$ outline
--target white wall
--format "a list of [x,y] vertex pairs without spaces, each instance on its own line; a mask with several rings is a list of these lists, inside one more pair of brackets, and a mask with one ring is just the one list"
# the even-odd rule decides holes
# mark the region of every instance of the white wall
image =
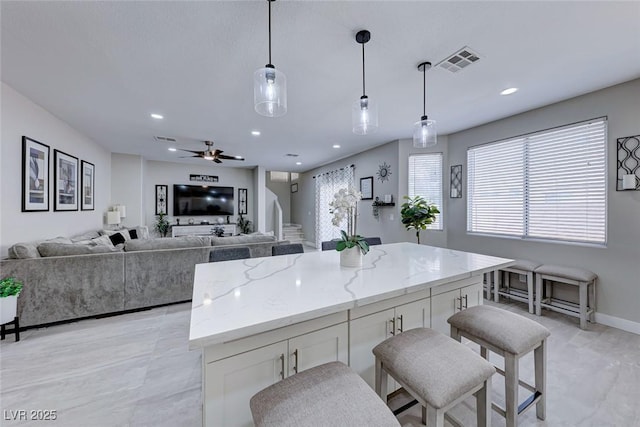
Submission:
[[[61,236],[71,236],[85,231],[103,228],[103,219],[110,199],[111,183],[111,157],[109,152],[97,144],[19,93],[5,83],[1,83],[0,90],[1,105],[0,196],[2,203],[0,223],[0,234],[1,256],[6,257],[8,247],[18,242],[30,241]],[[80,211],[54,212],[53,185],[54,149],[58,149],[95,165],[95,211]],[[50,146],[50,208],[48,212],[21,212],[22,136],[24,135]]]
[[[448,243],[451,248],[515,258],[523,258],[543,262],[587,268],[598,274],[597,313],[634,322],[640,322],[640,227],[640,191],[616,191],[616,138],[640,134],[640,83],[639,79],[481,126],[454,134],[449,135],[449,160],[451,164],[463,164],[463,179],[465,190],[461,199],[449,199],[448,230]],[[608,246],[604,248],[467,235],[466,230],[466,185],[467,181],[466,152],[469,147],[479,144],[602,116],[608,116],[608,147],[607,154],[608,180],[607,187],[608,219]]]
[[291,193],[290,188],[292,183],[288,181],[287,182],[271,181],[269,172],[267,172],[266,177],[266,187],[274,193],[277,197],[283,212],[283,223],[291,223]]
[[117,204],[125,205],[126,209],[126,217],[122,219],[121,226],[126,227],[133,227],[139,225],[147,224],[145,206],[142,201],[145,199],[144,186],[144,171],[145,161],[141,156],[116,153],[112,153],[111,158],[112,169],[111,178],[111,185],[112,191],[110,203],[110,207]]

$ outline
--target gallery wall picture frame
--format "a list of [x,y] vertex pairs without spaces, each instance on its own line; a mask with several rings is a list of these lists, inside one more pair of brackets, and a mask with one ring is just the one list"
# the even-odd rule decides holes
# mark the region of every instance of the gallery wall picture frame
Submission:
[[247,198],[248,190],[245,188],[238,188],[238,214],[240,215],[249,213],[248,212],[248,203]]
[[298,183],[295,183],[291,184],[291,193],[297,193],[298,191]]
[[82,160],[81,163],[81,210],[86,211],[95,210],[95,164]]
[[617,139],[617,178],[616,191],[631,190],[640,190],[640,135],[634,135]]
[[462,165],[452,165],[450,175],[450,198],[462,198]]
[[163,214],[168,214],[168,208],[167,210],[168,200],[168,185],[155,185],[155,198],[156,208],[155,213],[156,215]]
[[360,191],[362,194],[362,200],[373,200],[373,183],[374,179],[373,176],[369,176],[371,177],[366,177],[360,178]]
[[54,211],[78,211],[78,196],[79,192],[78,179],[79,165],[78,158],[56,149],[54,149]]
[[50,147],[47,145],[30,138],[23,136],[22,141],[23,150],[22,157],[22,212],[28,212],[49,211],[50,207],[49,203],[50,185]]

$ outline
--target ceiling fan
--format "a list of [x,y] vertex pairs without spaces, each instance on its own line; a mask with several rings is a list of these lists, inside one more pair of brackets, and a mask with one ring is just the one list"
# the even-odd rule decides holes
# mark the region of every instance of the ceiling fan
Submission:
[[222,150],[217,149],[213,149],[214,141],[203,141],[207,148],[202,151],[198,151],[183,149],[179,150],[190,152],[195,154],[187,157],[197,157],[202,158],[206,160],[210,160],[216,163],[222,163],[222,160],[239,160],[244,161],[245,159],[241,156],[234,156],[224,155]]

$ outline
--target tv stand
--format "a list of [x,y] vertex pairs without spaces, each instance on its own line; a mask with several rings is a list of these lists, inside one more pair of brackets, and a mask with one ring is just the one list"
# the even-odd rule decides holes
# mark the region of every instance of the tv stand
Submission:
[[236,234],[236,224],[232,223],[228,224],[224,223],[225,224],[208,224],[204,225],[198,224],[176,225],[172,225],[172,237],[187,236],[192,236],[205,235],[203,236],[215,235],[214,230],[216,227],[220,227],[224,228],[224,236],[232,236]]

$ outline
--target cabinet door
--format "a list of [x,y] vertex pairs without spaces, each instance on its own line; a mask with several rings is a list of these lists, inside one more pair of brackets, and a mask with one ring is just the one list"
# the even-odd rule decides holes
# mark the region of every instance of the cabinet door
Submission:
[[214,362],[206,365],[204,403],[204,425],[208,427],[219,426],[253,426],[252,418],[249,405],[250,398],[259,391],[276,382],[282,378],[282,373],[286,373],[286,367],[287,342],[283,341]]
[[467,302],[466,303],[466,308],[482,304],[483,302],[483,288],[481,283],[476,284],[464,287],[461,290],[461,295],[463,299],[463,303]]
[[459,311],[460,301],[460,289],[450,291],[436,295],[431,297],[431,328],[448,336],[450,335],[450,326],[447,322],[447,319],[452,315]]
[[346,323],[338,325],[312,332],[289,340],[289,375],[329,362],[338,361],[348,364],[348,327]]
[[398,333],[411,329],[423,327],[430,327],[430,299],[426,298],[396,307],[395,312],[396,317],[395,326]]
[[[372,350],[375,346],[389,337],[392,330],[391,321],[395,315],[394,309],[387,310],[352,320],[350,323],[350,367],[356,371],[374,390],[375,388],[375,380],[374,357]],[[389,381],[389,388],[393,391],[392,384],[393,381]]]

